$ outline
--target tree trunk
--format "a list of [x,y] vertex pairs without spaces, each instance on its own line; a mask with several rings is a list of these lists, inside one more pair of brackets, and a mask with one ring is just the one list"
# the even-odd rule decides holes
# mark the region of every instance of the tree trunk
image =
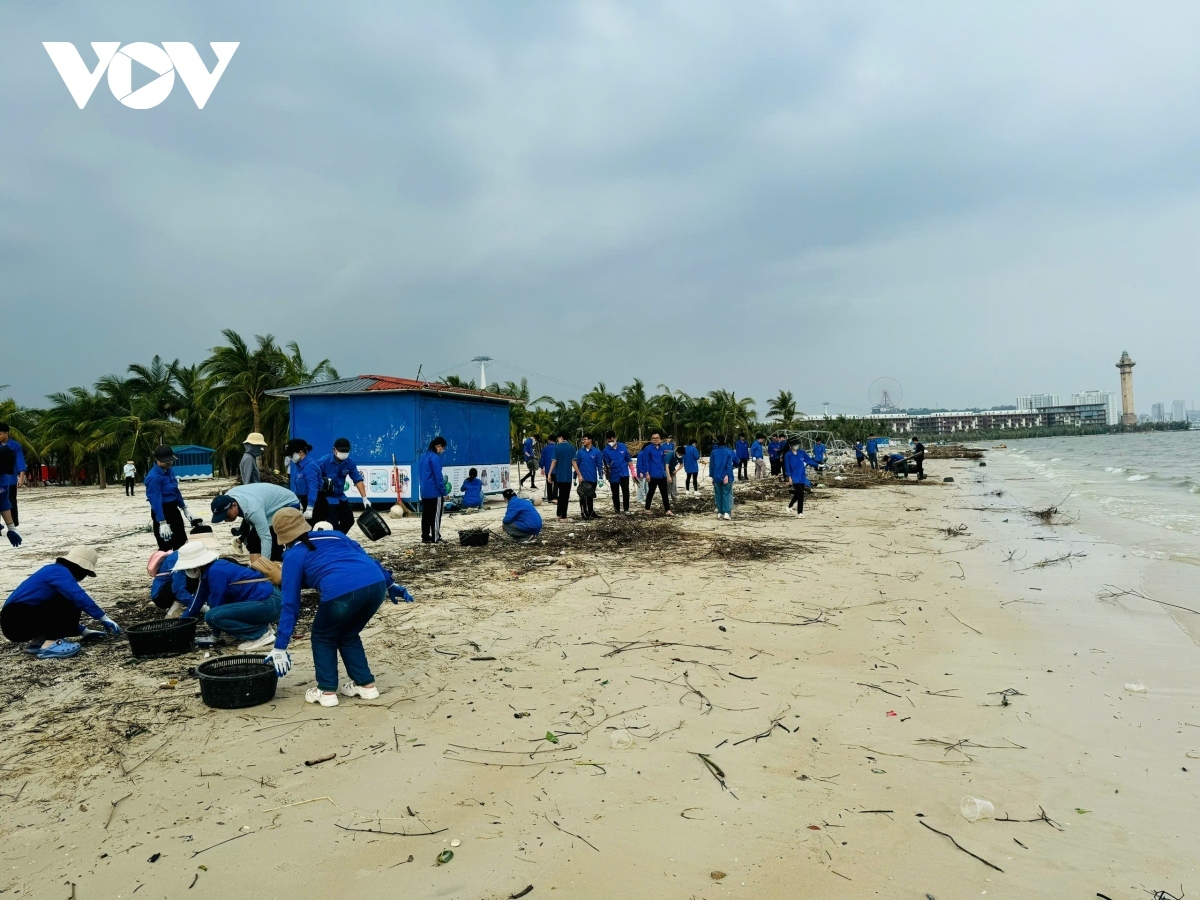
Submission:
[[97,458],[98,468],[98,485],[100,489],[106,489],[107,485],[107,475],[103,456],[98,454]]
[[252,395],[250,398],[253,416],[253,431],[261,433],[261,422],[259,402],[257,397]]

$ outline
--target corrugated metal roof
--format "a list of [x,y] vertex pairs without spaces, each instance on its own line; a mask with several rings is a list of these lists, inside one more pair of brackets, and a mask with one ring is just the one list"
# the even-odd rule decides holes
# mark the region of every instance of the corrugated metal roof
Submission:
[[374,375],[361,375],[353,378],[346,378],[272,390],[267,393],[274,396],[286,396],[294,394],[348,394],[375,391],[384,392],[445,394],[511,403],[522,402],[513,398],[491,392],[433,382]]

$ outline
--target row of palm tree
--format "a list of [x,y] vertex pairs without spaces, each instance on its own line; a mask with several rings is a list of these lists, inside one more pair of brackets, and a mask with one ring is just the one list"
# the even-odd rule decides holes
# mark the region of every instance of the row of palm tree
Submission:
[[337,372],[327,359],[310,365],[294,341],[281,347],[272,335],[256,336],[252,344],[231,329],[223,330],[224,344],[213,348],[204,362],[190,366],[156,356],[147,364],[131,364],[124,375],[104,375],[90,388],[78,386],[48,395],[46,408],[21,408],[10,399],[0,400],[0,419],[10,422],[15,437],[26,447],[27,463],[57,467],[64,477],[78,483],[80,475],[105,487],[111,475],[131,458],[144,473],[155,447],[163,443],[212,446],[219,473],[231,472],[242,452],[242,440],[251,430],[263,433],[268,443],[268,465],[278,465],[280,449],[288,438],[288,406],[286,398],[269,396],[272,389],[336,378]]

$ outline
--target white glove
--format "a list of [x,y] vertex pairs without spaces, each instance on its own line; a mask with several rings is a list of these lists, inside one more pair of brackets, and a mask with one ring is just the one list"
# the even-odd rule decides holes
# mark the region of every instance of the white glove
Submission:
[[185,522],[192,523],[196,521],[192,516],[189,511],[187,507],[181,507],[181,513],[183,517]]
[[285,677],[293,666],[288,651],[274,648],[268,656],[264,658],[264,662],[273,664],[278,676]]
[[240,538],[233,538],[231,542],[234,552],[240,554],[244,549],[244,544]]
[[305,520],[310,523],[313,521],[313,508],[308,508],[302,513]]
[[158,523],[158,530],[159,536],[162,540],[167,541],[172,540],[173,532],[170,526],[167,522],[163,521]]
[[362,501],[365,508],[371,508],[371,503],[369,499],[363,496]]

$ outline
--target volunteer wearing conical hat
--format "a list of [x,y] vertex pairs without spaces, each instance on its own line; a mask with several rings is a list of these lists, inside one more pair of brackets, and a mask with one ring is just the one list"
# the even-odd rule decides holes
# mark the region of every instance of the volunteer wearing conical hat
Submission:
[[327,707],[338,705],[338,656],[340,652],[349,679],[340,687],[343,695],[371,700],[380,696],[359,635],[387,596],[395,603],[413,601],[409,592],[393,582],[392,574],[366,553],[358,543],[337,530],[312,532],[299,509],[284,509],[275,514],[271,526],[285,546],[282,580],[283,605],[274,647],[268,659],[282,678],[293,666],[287,650],[299,614],[302,588],[315,588],[321,599],[309,633],[317,684],[306,692],[305,701]]
[[171,470],[176,460],[172,446],[163,444],[154,451],[156,463],[144,480],[146,495],[152,511],[152,527],[160,550],[169,551],[177,550],[185,544],[188,539],[185,520],[194,525],[202,521],[192,517],[186,506],[179,488],[178,480]]
[[239,464],[239,476],[242,484],[246,485],[261,482],[258,459],[268,445],[262,434],[258,432],[251,432],[243,442],[244,454]]
[[95,577],[97,552],[93,547],[76,546],[53,563],[42,567],[27,578],[10,594],[0,612],[0,631],[12,642],[28,642],[27,650],[43,660],[70,658],[80,652],[80,644],[64,638],[88,638],[101,636],[103,632],[87,629],[79,623],[82,612],[99,622],[110,635],[121,634],[121,628],[95,602],[79,584],[84,577]]
[[180,549],[173,570],[184,574],[196,587],[184,616],[196,616],[207,602],[209,609],[204,618],[216,637],[224,634],[241,641],[238,648],[243,651],[263,650],[271,647],[275,639],[274,623],[279,619],[281,604],[280,592],[267,577],[255,570],[221,558],[204,542],[192,539]]

